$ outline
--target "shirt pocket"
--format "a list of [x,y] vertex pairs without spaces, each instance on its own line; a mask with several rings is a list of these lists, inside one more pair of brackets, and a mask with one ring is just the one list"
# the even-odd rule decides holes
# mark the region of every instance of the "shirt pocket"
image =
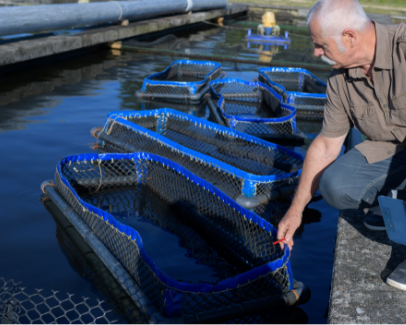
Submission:
[[375,111],[374,104],[370,103],[371,104],[358,105],[350,106],[350,110],[353,120],[354,124],[358,130],[368,138],[372,140],[377,140],[380,136],[378,119]]
[[406,93],[403,94],[397,97],[392,98],[392,101],[393,107],[391,110],[391,123],[394,125],[401,127],[406,127]]

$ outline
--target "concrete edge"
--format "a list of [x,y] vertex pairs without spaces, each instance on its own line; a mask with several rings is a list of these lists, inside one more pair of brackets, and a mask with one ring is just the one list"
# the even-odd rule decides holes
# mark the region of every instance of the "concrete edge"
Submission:
[[18,41],[11,43],[0,45],[0,67],[2,67],[14,64],[65,53],[72,51],[103,45],[135,36],[161,31],[222,17],[230,16],[247,12],[248,7],[243,5],[231,5],[224,9],[220,9],[181,15],[152,19],[131,23],[127,26],[115,25],[103,28],[95,28],[79,34],[67,36],[52,36],[30,40]]

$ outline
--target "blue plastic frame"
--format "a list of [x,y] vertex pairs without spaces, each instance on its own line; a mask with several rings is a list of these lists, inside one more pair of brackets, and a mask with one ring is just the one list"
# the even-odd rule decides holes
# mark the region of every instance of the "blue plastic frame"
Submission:
[[[219,98],[217,102],[217,106],[224,118],[229,119],[232,121],[241,122],[264,123],[282,123],[290,120],[295,119],[296,113],[296,108],[283,102],[283,97],[266,84],[259,82],[248,82],[240,79],[234,78],[229,78],[225,79],[217,80],[210,82],[211,91]],[[280,100],[282,108],[292,112],[288,115],[283,117],[275,118],[248,118],[235,115],[228,114],[221,108],[223,103],[225,100],[221,93],[216,92],[213,86],[219,83],[238,83],[249,86],[259,86],[264,88],[271,93],[278,99]],[[296,123],[292,123],[294,124],[294,133],[298,132],[297,131]]]
[[291,40],[289,39],[289,35],[287,31],[285,33],[285,37],[277,36],[268,36],[256,34],[252,34],[252,32],[250,28],[246,36],[246,40],[252,43],[262,44],[267,43],[272,43],[276,45],[286,45],[291,43]]
[[326,94],[314,93],[294,92],[285,92],[286,96],[287,96],[285,100],[286,104],[291,105],[295,105],[295,99],[298,98],[308,98],[325,100],[327,99]]
[[245,190],[242,194],[246,195],[254,190],[257,183],[267,183],[300,176],[302,170],[300,169],[296,172],[279,175],[274,175],[260,176],[249,173],[232,166],[217,159],[188,148],[181,145],[161,135],[157,132],[151,131],[127,120],[132,117],[162,116],[158,123],[158,130],[162,124],[160,120],[166,120],[163,117],[170,115],[199,124],[204,127],[213,129],[225,134],[264,146],[273,150],[282,152],[287,155],[294,157],[303,162],[304,160],[303,156],[293,151],[286,148],[255,137],[193,116],[167,108],[164,108],[155,110],[130,112],[122,111],[113,111],[108,114],[107,122],[110,118],[136,132],[140,132],[151,138],[153,138],[181,151],[190,156],[215,166],[234,175],[247,181],[245,185]]
[[[80,198],[68,181],[64,177],[62,171],[62,166],[70,162],[98,160],[104,161],[113,159],[116,160],[125,159],[137,161],[142,160],[152,160],[164,164],[192,181],[196,186],[200,186],[214,194],[231,207],[238,212],[244,215],[247,219],[256,224],[277,238],[277,230],[268,222],[248,210],[243,208],[211,184],[193,174],[181,166],[169,160],[159,156],[148,153],[138,152],[139,153],[121,154],[85,154],[69,156],[62,158],[57,166],[57,171],[64,185],[68,187],[77,200],[89,211],[99,216],[119,231],[136,241],[138,247],[142,258],[161,281],[163,283],[173,290],[186,291],[198,293],[213,293],[223,291],[243,285],[259,277],[275,271],[279,269],[286,263],[289,279],[289,290],[293,289],[293,277],[289,259],[290,253],[288,246],[285,245],[282,257],[274,261],[265,264],[231,278],[220,281],[216,284],[203,283],[193,284],[176,280],[166,274],[158,267],[145,251],[140,234],[134,229],[119,222],[109,213],[85,202]],[[179,306],[182,301],[172,296],[172,301],[165,312],[173,317],[180,313]]]
[[[217,70],[221,68],[221,64],[215,62],[207,61],[183,60],[177,60],[172,63],[162,72],[156,73],[145,78],[141,90],[145,94],[147,85],[163,85],[183,87],[189,87],[189,94],[193,95],[196,94],[200,87],[206,84],[210,76],[216,72]],[[179,64],[198,65],[204,65],[213,66],[213,69],[206,75],[205,79],[201,81],[191,82],[168,81],[158,80],[151,80],[151,78],[154,78],[164,74],[175,65]]]
[[265,72],[283,72],[290,73],[292,72],[305,74],[312,78],[316,83],[327,88],[327,84],[307,70],[302,68],[279,67],[272,67],[268,68],[259,68],[259,76],[265,79],[268,84],[276,87],[282,90],[283,94],[286,94],[286,96],[292,95],[298,97],[303,97],[312,94],[313,96],[317,94],[324,95],[319,98],[326,98],[326,94],[318,93],[311,93],[291,91],[286,91],[285,87],[280,84],[274,82],[267,76]]

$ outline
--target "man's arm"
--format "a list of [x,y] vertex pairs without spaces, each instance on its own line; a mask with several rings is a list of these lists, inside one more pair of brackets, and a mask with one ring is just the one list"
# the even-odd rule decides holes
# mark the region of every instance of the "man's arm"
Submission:
[[321,176],[325,169],[336,160],[341,150],[346,134],[336,138],[328,138],[321,135],[318,135],[312,143],[307,152],[303,167],[299,185],[291,206],[279,224],[277,238],[280,239],[286,238],[281,244],[282,249],[283,247],[283,243],[288,245],[291,250],[293,245],[293,237],[294,233],[301,223],[302,219],[302,214],[304,209],[318,189]]

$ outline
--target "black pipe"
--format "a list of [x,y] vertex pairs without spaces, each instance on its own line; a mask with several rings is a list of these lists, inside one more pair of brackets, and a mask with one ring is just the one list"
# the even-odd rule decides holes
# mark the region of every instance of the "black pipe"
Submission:
[[231,319],[240,319],[246,316],[274,309],[303,304],[310,300],[311,294],[309,288],[300,282],[295,282],[293,290],[279,295],[252,300],[214,310],[197,313],[187,316],[183,316],[182,319],[184,323],[191,324],[221,323]]
[[115,303],[114,310],[118,309],[120,316],[127,320],[128,323],[145,323],[145,319],[143,319],[138,308],[124,290],[119,283],[101,261],[92,249],[83,239],[66,217],[62,213],[61,211],[49,197],[45,196],[42,201],[45,207],[51,215],[58,227],[64,235],[70,239],[85,260],[87,264],[94,273],[99,281],[103,286],[102,291],[107,290],[110,299]]
[[214,104],[211,98],[210,94],[206,94],[205,97],[205,99],[207,103],[213,117],[216,123],[222,126],[226,126],[223,120],[218,113],[217,108]]

